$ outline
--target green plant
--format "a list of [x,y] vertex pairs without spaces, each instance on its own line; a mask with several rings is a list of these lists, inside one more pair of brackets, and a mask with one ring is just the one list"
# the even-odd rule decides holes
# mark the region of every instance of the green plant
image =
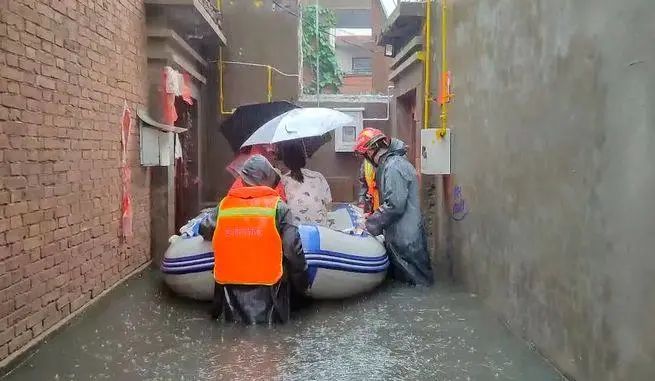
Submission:
[[312,82],[304,85],[304,92],[307,94],[316,94],[316,69],[317,53],[318,51],[320,90],[322,92],[328,88],[332,92],[337,93],[342,84],[343,73],[339,66],[334,48],[331,43],[331,34],[330,30],[336,26],[336,18],[335,14],[331,9],[325,8],[319,6],[319,24],[318,43],[317,45],[316,26],[316,10],[315,5],[302,6],[302,46],[303,62],[305,66],[311,69],[314,75]]

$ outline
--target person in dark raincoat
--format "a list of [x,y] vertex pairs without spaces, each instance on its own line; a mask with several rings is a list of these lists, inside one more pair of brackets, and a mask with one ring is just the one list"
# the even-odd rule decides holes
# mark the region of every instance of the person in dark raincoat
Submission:
[[[246,186],[240,176],[240,171],[247,159],[256,154],[260,154],[270,161],[276,156],[272,145],[256,145],[254,146],[246,147],[241,150],[233,161],[226,167],[227,171],[236,178],[231,187],[230,190]],[[281,182],[274,188],[280,195],[283,201],[287,201],[285,192]]]
[[239,174],[246,186],[230,190],[227,196],[219,204],[215,229],[205,226],[200,229],[204,238],[212,237],[215,254],[214,276],[216,281],[212,314],[214,318],[224,317],[226,321],[233,321],[249,324],[262,324],[284,323],[289,319],[291,294],[303,294],[308,284],[307,267],[297,228],[292,224],[290,211],[274,189],[280,180],[280,176],[263,155],[254,155],[244,163]]
[[357,137],[356,152],[375,165],[375,176],[376,186],[380,194],[380,206],[366,220],[366,229],[373,235],[384,235],[391,264],[391,277],[415,285],[432,285],[433,276],[420,206],[418,177],[415,169],[406,157],[406,145],[398,139],[390,139],[379,130],[366,129]]

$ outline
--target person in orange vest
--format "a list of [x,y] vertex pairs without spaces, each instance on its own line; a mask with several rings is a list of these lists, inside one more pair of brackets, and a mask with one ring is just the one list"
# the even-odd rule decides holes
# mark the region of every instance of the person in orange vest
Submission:
[[[370,214],[379,208],[380,202],[379,192],[375,180],[375,169],[373,165],[369,160],[363,159],[362,164],[360,168],[359,179],[360,186],[358,196],[358,206],[364,210],[365,214]],[[373,128],[364,128],[359,136],[375,136],[384,135],[380,130]],[[365,152],[359,152],[355,151],[362,156],[363,156]]]
[[214,268],[215,288],[212,314],[215,319],[224,316],[225,320],[252,324],[285,322],[289,319],[291,294],[303,294],[308,285],[307,268],[297,228],[293,225],[288,207],[275,189],[281,177],[263,155],[253,155],[244,164],[239,172],[245,186],[230,190],[225,198],[219,203],[216,224],[212,239],[215,262]]
[[[266,158],[270,162],[275,155],[274,147],[270,145],[256,145],[254,146],[246,147],[241,150],[236,157],[226,168],[235,178],[235,180],[230,188],[230,190],[245,186],[240,176],[240,170],[247,159],[253,155],[260,154]],[[281,182],[275,188],[280,195],[283,201],[287,201],[284,187]]]
[[379,130],[366,128],[357,136],[355,151],[374,167],[374,176],[364,176],[368,190],[371,195],[372,212],[365,220],[366,231],[375,236],[384,234],[385,242],[390,261],[390,275],[398,280],[415,285],[429,285],[433,283],[433,274],[426,241],[424,224],[420,209],[418,178],[417,172],[406,156],[407,149],[405,143],[397,139],[391,139]]

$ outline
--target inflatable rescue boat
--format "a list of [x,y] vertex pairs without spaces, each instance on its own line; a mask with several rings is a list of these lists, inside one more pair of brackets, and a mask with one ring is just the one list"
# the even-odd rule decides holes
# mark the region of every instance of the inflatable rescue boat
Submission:
[[214,290],[214,278],[213,274],[214,260],[214,256],[211,242],[203,240],[203,236],[174,236],[171,240],[170,245],[164,256],[161,266],[161,270],[164,276],[165,283],[177,294],[181,296],[193,299],[207,301],[212,299]]
[[[385,278],[389,263],[384,246],[379,238],[374,237],[358,229],[362,211],[352,205],[340,204],[329,215],[330,227],[307,225],[300,225],[299,231],[308,267],[309,287],[306,295],[318,299],[332,299],[345,298],[370,291],[378,286]],[[201,215],[192,220],[181,229],[182,236],[172,236],[170,245],[164,256],[161,267],[165,282],[177,295],[199,300],[210,300],[213,295],[214,284],[213,273],[213,253],[211,243],[198,236],[197,227],[208,212],[204,211]]]

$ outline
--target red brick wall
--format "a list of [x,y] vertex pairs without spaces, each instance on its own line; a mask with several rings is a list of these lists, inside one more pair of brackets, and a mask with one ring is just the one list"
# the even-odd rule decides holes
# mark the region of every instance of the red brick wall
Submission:
[[137,106],[146,103],[144,13],[142,0],[92,1],[0,0],[0,332],[0,359],[4,358],[80,307],[149,259],[149,173],[138,166],[138,129],[135,121],[130,146],[135,237],[125,244],[119,240],[120,222],[120,117],[124,99],[134,112]]
[[370,94],[372,91],[372,75],[346,75],[343,79],[343,84],[341,88],[340,87],[340,92],[344,94]]

